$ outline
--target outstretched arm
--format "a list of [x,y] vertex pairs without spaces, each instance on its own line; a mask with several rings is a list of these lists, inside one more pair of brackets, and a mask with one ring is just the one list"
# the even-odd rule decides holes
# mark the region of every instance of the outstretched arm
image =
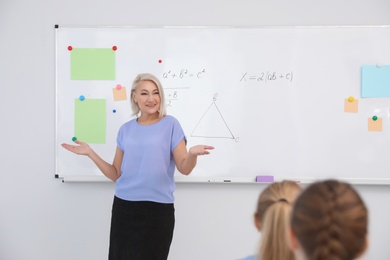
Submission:
[[210,154],[210,150],[212,150],[215,148],[213,146],[205,145],[197,145],[190,148],[188,152],[185,144],[185,140],[183,139],[177,146],[174,151],[173,154],[176,166],[179,172],[185,175],[189,175],[192,171],[196,165],[197,161],[197,157],[200,155],[206,155]]
[[105,161],[86,143],[77,140],[74,142],[78,145],[62,144],[62,147],[76,154],[88,156],[97,166],[104,175],[108,178],[115,182],[119,178],[120,174],[120,169],[123,157],[123,152],[117,147],[113,162],[114,163],[110,164]]

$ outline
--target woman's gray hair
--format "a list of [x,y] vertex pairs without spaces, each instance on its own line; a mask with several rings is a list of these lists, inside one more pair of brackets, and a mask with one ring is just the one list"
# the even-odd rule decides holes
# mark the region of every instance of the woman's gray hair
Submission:
[[148,73],[141,73],[136,76],[133,82],[130,95],[130,99],[132,111],[132,116],[137,116],[140,112],[140,110],[138,104],[134,101],[133,97],[133,93],[135,92],[141,81],[149,81],[153,82],[157,86],[159,93],[160,98],[159,117],[161,118],[165,116],[166,114],[166,106],[164,90],[161,83],[157,77],[152,74]]

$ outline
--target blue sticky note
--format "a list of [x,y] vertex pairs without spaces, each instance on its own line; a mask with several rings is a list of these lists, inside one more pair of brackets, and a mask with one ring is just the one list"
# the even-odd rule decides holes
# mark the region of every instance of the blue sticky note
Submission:
[[375,98],[390,97],[390,65],[384,65],[380,66],[372,65],[363,65],[361,72],[361,94],[363,98]]

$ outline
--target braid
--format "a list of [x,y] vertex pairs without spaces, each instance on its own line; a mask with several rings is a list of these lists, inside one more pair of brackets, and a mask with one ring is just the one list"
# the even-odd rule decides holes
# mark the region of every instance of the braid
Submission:
[[340,259],[347,259],[345,249],[344,249],[340,240],[341,236],[342,229],[340,225],[340,214],[337,210],[337,203],[338,195],[335,189],[330,185],[325,185],[322,192],[323,198],[323,217],[320,221],[320,226],[318,234],[315,240],[317,246],[313,252],[313,259],[332,259],[336,260]]
[[367,210],[360,197],[354,189],[350,185],[331,180],[313,184],[306,189],[297,200],[294,209],[291,220],[292,228],[309,259],[316,260],[347,260],[354,259],[364,248],[367,231]]

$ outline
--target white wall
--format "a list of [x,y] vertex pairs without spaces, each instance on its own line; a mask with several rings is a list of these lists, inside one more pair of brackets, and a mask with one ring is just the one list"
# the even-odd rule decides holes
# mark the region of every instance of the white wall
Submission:
[[[62,183],[53,177],[55,169],[55,78],[54,25],[234,25],[238,26],[267,25],[371,25],[390,24],[390,2],[386,0],[334,0],[324,1],[302,0],[239,0],[200,0],[191,2],[179,0],[108,1],[76,0],[61,1],[45,0],[0,0],[0,87],[2,91],[0,98],[1,125],[0,130],[1,143],[0,214],[0,259],[13,260],[28,260],[32,259],[49,260],[102,260],[107,258],[110,212],[114,185],[110,183]],[[232,259],[252,253],[256,246],[258,238],[251,219],[257,196],[264,186],[249,184],[179,184],[176,193],[176,215],[177,221],[170,259],[175,260],[190,259]],[[382,245],[390,239],[390,210],[387,206],[390,193],[390,186],[357,186],[370,210],[370,248],[364,259],[390,259],[390,248]]]

